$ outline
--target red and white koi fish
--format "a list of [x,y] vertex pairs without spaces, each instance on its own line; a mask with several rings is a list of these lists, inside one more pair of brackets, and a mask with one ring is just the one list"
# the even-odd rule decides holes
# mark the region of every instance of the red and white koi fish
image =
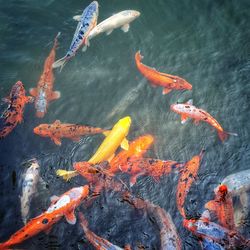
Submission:
[[121,248],[113,244],[107,240],[98,236],[88,228],[88,223],[83,214],[79,212],[80,223],[82,227],[86,237],[91,244],[93,245],[96,250],[127,250],[131,249],[128,245],[124,248]]
[[55,196],[51,196],[52,203],[46,212],[32,219],[22,228],[15,233],[5,242],[0,244],[0,249],[8,249],[9,247],[20,243],[43,231],[49,232],[53,225],[59,221],[64,215],[68,223],[72,224],[76,224],[76,218],[74,212],[75,208],[80,205],[81,202],[88,196],[89,192],[89,185],[73,188],[59,197]]
[[33,97],[26,96],[24,87],[21,81],[18,81],[12,88],[9,97],[3,98],[3,100],[9,104],[8,108],[6,110],[3,114],[2,117],[4,121],[4,126],[0,131],[0,138],[2,138],[8,135],[17,125],[17,124],[22,122],[23,120],[23,115],[25,106],[28,102],[32,102],[33,101]]
[[180,172],[181,174],[178,183],[177,187],[176,198],[177,206],[179,211],[183,217],[183,218],[187,218],[186,217],[184,206],[185,200],[191,186],[193,182],[197,176],[201,161],[203,157],[205,151],[203,149],[200,154],[195,156],[190,160],[188,161]]
[[180,77],[160,72],[155,69],[145,65],[140,61],[143,59],[143,55],[142,57],[139,50],[135,55],[135,59],[136,65],[141,74],[150,81],[153,86],[162,86],[163,88],[162,94],[164,94],[164,95],[169,93],[173,90],[190,90],[192,89],[192,85],[182,78]]
[[227,139],[228,135],[232,135],[237,136],[237,134],[235,133],[228,132],[224,131],[222,127],[215,118],[214,118],[207,112],[194,106],[192,100],[190,100],[186,103],[182,104],[172,104],[170,108],[173,111],[181,115],[181,122],[182,124],[186,122],[188,118],[194,119],[195,123],[196,124],[197,124],[201,121],[203,121],[209,124],[217,130],[219,138],[223,141]]
[[51,51],[44,64],[44,69],[42,74],[37,85],[37,88],[31,88],[29,92],[35,99],[36,116],[40,118],[44,117],[47,111],[50,102],[59,98],[60,98],[60,92],[58,91],[53,91],[53,86],[55,78],[54,77],[52,65],[54,63],[55,59],[56,51],[55,53],[58,43],[58,38],[60,34],[59,32],[55,38],[53,47]]

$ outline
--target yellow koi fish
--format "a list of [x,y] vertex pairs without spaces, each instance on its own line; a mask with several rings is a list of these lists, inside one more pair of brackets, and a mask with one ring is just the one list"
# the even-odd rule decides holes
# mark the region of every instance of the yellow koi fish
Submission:
[[[123,149],[127,150],[129,149],[129,145],[127,140],[126,137],[129,131],[131,123],[131,118],[128,116],[119,120],[113,127],[111,131],[104,132],[106,133],[106,137],[102,143],[99,147],[94,155],[90,158],[88,162],[93,164],[97,164],[103,161],[111,161],[115,154],[115,152],[120,145]],[[60,169],[56,172],[58,176],[62,176],[65,180],[68,180],[73,177],[77,175],[78,175],[77,171],[68,171]]]

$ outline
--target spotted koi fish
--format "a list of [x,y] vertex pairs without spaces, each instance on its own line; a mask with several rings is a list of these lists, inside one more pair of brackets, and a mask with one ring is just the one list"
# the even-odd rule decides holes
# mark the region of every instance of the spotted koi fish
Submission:
[[135,55],[135,59],[136,65],[138,69],[143,76],[148,79],[153,86],[162,86],[163,88],[162,94],[164,94],[164,95],[169,93],[173,90],[190,90],[192,89],[192,85],[182,78],[173,75],[167,74],[160,72],[153,68],[147,66],[140,62],[143,58],[143,55],[142,57],[139,50]]
[[102,133],[105,135],[109,132],[105,130],[100,128],[87,126],[76,124],[63,124],[58,120],[57,120],[52,124],[41,124],[33,129],[34,133],[43,137],[50,137],[53,142],[57,145],[61,146],[61,139],[64,138],[68,138],[74,141],[79,141],[82,135],[92,135]]
[[75,55],[77,51],[81,46],[85,45],[89,46],[87,37],[92,29],[96,26],[98,17],[98,1],[94,1],[88,5],[84,10],[81,16],[80,20],[76,29],[70,46],[68,51],[64,57],[58,60],[53,64],[53,68],[55,68],[60,67],[62,71],[62,69],[68,60],[69,60]]
[[54,224],[56,223],[64,216],[69,224],[76,224],[76,218],[74,212],[75,208],[88,196],[89,192],[89,186],[85,185],[80,187],[73,188],[59,197],[55,196],[51,197],[52,203],[47,211],[36,217],[32,219],[22,228],[15,233],[5,242],[0,244],[0,249],[7,249],[11,246],[18,244],[34,236],[43,231],[49,232]]
[[226,228],[230,230],[235,230],[234,217],[233,201],[230,192],[228,192],[228,189],[226,185],[220,185],[215,191],[215,199],[210,201],[205,204],[205,208],[216,215],[220,224],[221,225]]
[[21,81],[18,81],[12,88],[9,97],[4,98],[4,101],[8,103],[9,105],[5,112],[3,113],[2,117],[4,121],[4,126],[0,131],[0,138],[2,138],[8,135],[17,125],[17,124],[22,122],[23,118],[24,109],[26,104],[33,101],[33,98],[25,95],[25,90],[23,85]]
[[60,98],[60,92],[58,91],[53,91],[54,77],[52,66],[55,60],[56,50],[58,43],[58,38],[61,34],[59,32],[55,38],[53,47],[51,51],[44,64],[44,69],[42,74],[37,85],[37,88],[31,88],[29,92],[35,99],[36,116],[40,118],[44,117],[47,111],[50,102],[59,98]]
[[177,187],[176,198],[177,206],[179,211],[183,217],[183,218],[187,218],[186,217],[184,206],[185,200],[191,186],[193,182],[197,176],[201,161],[203,157],[205,151],[203,149],[200,154],[195,156],[189,161],[188,161],[180,172],[180,176]]
[[214,118],[208,113],[202,109],[200,109],[192,105],[193,104],[192,100],[190,100],[186,103],[182,104],[172,104],[170,108],[173,111],[181,115],[181,123],[183,124],[190,118],[194,119],[195,124],[198,125],[200,121],[203,121],[209,124],[217,130],[219,138],[223,141],[230,135],[237,136],[237,134],[235,133],[228,132],[224,131],[222,127],[215,118]]

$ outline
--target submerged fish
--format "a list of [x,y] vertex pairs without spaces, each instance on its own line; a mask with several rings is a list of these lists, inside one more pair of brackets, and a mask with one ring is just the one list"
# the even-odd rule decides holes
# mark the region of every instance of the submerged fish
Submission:
[[205,208],[214,213],[218,219],[220,224],[221,225],[226,228],[230,230],[235,230],[234,217],[233,201],[230,192],[228,192],[228,189],[226,185],[220,185],[215,191],[215,199],[210,201],[205,204]]
[[88,228],[88,223],[83,214],[79,212],[80,223],[82,227],[85,234],[85,236],[89,242],[93,245],[95,249],[100,250],[124,250],[128,249],[126,250],[132,249],[129,247],[121,248],[113,244],[107,240],[98,236]]
[[49,232],[54,224],[58,222],[64,215],[68,223],[72,224],[76,224],[76,218],[74,212],[75,208],[80,205],[83,199],[87,198],[89,191],[89,187],[86,185],[79,187],[73,188],[68,191],[59,197],[53,196],[52,199],[52,203],[49,208],[45,212],[38,216],[32,219],[22,228],[15,233],[5,242],[0,244],[0,249],[7,249],[11,246],[18,244],[34,236],[43,231]]
[[195,156],[185,164],[183,168],[180,172],[180,177],[177,185],[176,200],[178,209],[184,219],[186,216],[184,206],[185,200],[188,193],[193,182],[197,176],[200,165],[205,151],[203,149],[200,154]]
[[32,164],[31,165],[25,172],[23,175],[22,190],[22,194],[20,198],[21,206],[21,211],[23,223],[26,224],[27,220],[29,216],[30,205],[33,197],[36,194],[37,190],[37,186],[40,176],[40,167],[37,161],[38,160],[33,160]]
[[40,118],[44,117],[47,111],[49,104],[49,102],[57,99],[60,98],[60,92],[58,91],[53,91],[54,77],[52,66],[55,60],[56,50],[57,44],[58,46],[58,42],[57,40],[60,34],[59,32],[54,41],[54,44],[52,49],[44,64],[44,69],[36,88],[31,88],[29,92],[35,99],[36,116]]
[[181,122],[182,124],[186,122],[189,118],[194,119],[194,123],[198,125],[200,121],[203,121],[209,124],[217,130],[219,138],[223,141],[227,139],[228,135],[232,135],[237,136],[237,134],[235,133],[228,132],[224,131],[222,127],[214,117],[213,117],[207,112],[192,105],[192,100],[190,100],[186,103],[182,104],[172,104],[170,108],[173,111],[181,115]]
[[[140,16],[140,12],[133,10],[125,10],[111,16],[100,23],[91,30],[87,38],[86,38],[88,41],[85,46],[86,46],[86,50],[89,45],[89,40],[102,33],[106,32],[107,35],[111,34],[113,30],[117,28],[121,28],[124,32],[128,32],[129,30],[129,23],[133,21]],[[80,22],[81,17],[82,16],[75,16],[72,18]]]
[[76,29],[70,46],[68,51],[64,57],[60,59],[53,63],[53,68],[61,67],[61,71],[66,62],[71,59],[75,55],[77,51],[81,46],[86,45],[88,41],[87,38],[91,30],[96,26],[98,17],[98,1],[94,1],[88,5],[84,10],[82,14],[79,22]]
[[153,86],[162,86],[163,88],[162,94],[167,94],[171,92],[173,90],[190,90],[192,89],[192,85],[182,78],[173,75],[167,74],[160,72],[155,69],[145,65],[140,61],[143,59],[143,55],[142,57],[139,50],[135,55],[135,59],[136,65],[138,69],[143,76],[148,79]]
[[52,124],[41,124],[38,126],[34,128],[34,133],[43,137],[50,137],[53,142],[57,145],[61,146],[61,139],[63,138],[67,138],[75,141],[79,141],[81,137],[82,136],[86,135],[90,135],[102,133],[106,134],[108,131],[105,130],[97,127],[86,126],[77,124],[65,124],[61,123],[58,119]]
[[25,106],[28,102],[32,102],[34,98],[26,96],[24,87],[21,81],[18,81],[12,88],[9,97],[4,98],[4,101],[8,103],[8,107],[3,114],[2,117],[4,121],[4,126],[0,131],[0,138],[2,138],[8,135],[17,125],[17,124],[22,122],[23,120],[23,115]]

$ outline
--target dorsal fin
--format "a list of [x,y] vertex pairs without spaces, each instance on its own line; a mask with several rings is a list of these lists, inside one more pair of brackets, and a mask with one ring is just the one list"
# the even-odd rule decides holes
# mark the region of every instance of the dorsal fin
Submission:
[[61,124],[60,120],[57,120],[53,123],[56,125],[57,124]]

